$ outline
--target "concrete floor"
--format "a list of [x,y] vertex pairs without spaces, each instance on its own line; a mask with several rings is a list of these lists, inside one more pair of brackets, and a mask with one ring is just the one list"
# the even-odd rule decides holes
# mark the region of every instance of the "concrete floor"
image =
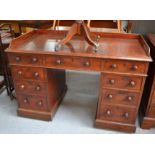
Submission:
[[[99,79],[99,73],[89,73],[67,71],[67,79],[68,91],[54,118],[53,121],[49,122],[37,120],[26,118],[18,117],[16,114],[17,105],[16,100],[11,101],[7,95],[5,90],[0,96],[0,133],[42,133],[78,133],[82,133],[89,134],[87,133],[96,134],[105,134],[109,133],[113,134],[117,133],[121,133],[123,132],[111,131],[112,130],[98,129],[93,127],[95,117],[97,101],[98,97]],[[155,133],[155,128],[148,130],[144,130],[140,129],[137,121],[137,127],[136,134],[151,133]]]

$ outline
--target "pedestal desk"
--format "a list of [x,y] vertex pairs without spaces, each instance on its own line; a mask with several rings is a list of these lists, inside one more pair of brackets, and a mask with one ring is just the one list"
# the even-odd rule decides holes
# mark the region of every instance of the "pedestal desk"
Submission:
[[141,35],[129,34],[120,34],[97,32],[92,33],[94,41],[97,34],[101,37],[98,41],[99,45],[98,51],[95,53],[93,47],[86,42],[81,36],[77,36],[66,45],[62,47],[57,51],[55,47],[60,40],[64,38],[67,32],[65,31],[43,30],[35,30],[13,40],[7,51],[8,56],[12,71],[14,81],[15,89],[17,95],[18,107],[17,111],[19,116],[29,117],[38,119],[51,120],[57,108],[64,96],[67,89],[65,75],[65,70],[94,71],[101,72],[100,79],[100,89],[97,109],[95,121],[95,126],[97,127],[114,129],[127,132],[134,132],[136,128],[135,126],[135,122],[140,103],[149,63],[151,60],[149,48]]

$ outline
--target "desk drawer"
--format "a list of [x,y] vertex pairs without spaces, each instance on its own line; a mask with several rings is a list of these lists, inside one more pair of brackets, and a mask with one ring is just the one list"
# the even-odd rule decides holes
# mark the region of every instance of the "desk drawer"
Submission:
[[61,68],[66,69],[72,69],[89,70],[97,70],[97,71],[101,69],[101,61],[98,59],[84,58],[76,57],[78,58],[73,57],[59,56],[47,56],[45,62],[46,60],[46,66],[49,67]]
[[24,67],[16,66],[12,66],[11,68],[13,77],[15,78],[22,79],[38,80],[40,80],[44,81],[45,79],[45,73],[43,68],[33,67],[29,68],[31,67]]
[[142,86],[143,78],[144,77],[126,76],[120,75],[106,74],[102,73],[101,77],[102,75],[102,78],[101,83],[102,87],[114,88],[123,89],[127,89],[140,91]]
[[65,68],[72,67],[73,63],[73,61],[72,57],[60,56],[46,56],[45,61],[47,67],[63,68]]
[[121,106],[111,105],[100,105],[99,116],[100,119],[111,121],[114,121],[122,123],[131,123],[131,124],[135,122],[136,118],[136,109],[134,108],[125,107]]
[[100,71],[101,69],[101,60],[97,59],[89,58],[75,58],[74,61],[74,65],[75,67],[80,69],[83,70],[89,70]]
[[37,95],[44,96],[44,95],[46,91],[46,83],[44,82],[28,81],[23,80],[19,81],[15,80],[15,89],[17,93],[21,93],[32,94]]
[[17,98],[19,106],[19,108],[21,108],[33,110],[42,110],[40,111],[44,110],[47,110],[47,101],[45,97],[35,96],[28,95],[18,94],[18,98]]
[[105,60],[103,61],[102,62],[102,70],[110,72],[116,72],[129,73],[138,74],[143,73],[143,74],[147,73],[147,63],[141,62],[136,62],[132,61],[130,62],[126,61],[110,60]]
[[8,54],[8,56],[10,64],[14,64],[27,65],[42,66],[43,64],[43,56],[36,55],[30,54],[32,55],[28,54]]
[[99,104],[105,104],[103,105],[111,104],[115,105],[116,104],[122,105],[137,106],[135,105],[139,104],[139,100],[140,96],[139,93],[134,93],[123,91],[114,90],[108,89],[103,89],[102,92],[101,103]]

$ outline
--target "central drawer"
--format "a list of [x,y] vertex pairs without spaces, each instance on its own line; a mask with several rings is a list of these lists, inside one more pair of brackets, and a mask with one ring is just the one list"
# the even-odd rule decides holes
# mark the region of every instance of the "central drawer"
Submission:
[[47,67],[58,68],[68,69],[83,70],[93,70],[97,71],[101,70],[101,61],[99,59],[85,58],[78,57],[56,56],[46,56],[45,62]]
[[101,83],[102,87],[115,88],[120,89],[135,90],[140,91],[142,86],[143,81],[143,77],[131,76],[118,75],[114,74],[106,74],[102,73],[101,76],[102,76],[101,79]]
[[137,106],[135,105],[139,104],[140,95],[139,93],[135,93],[123,91],[115,90],[107,89],[103,89],[102,91],[101,98],[101,102],[100,104],[108,105],[111,104],[115,104],[113,105],[117,104],[122,105]]
[[99,115],[98,113],[99,118],[105,120],[114,121],[122,123],[135,123],[136,114],[136,110],[135,108],[131,108],[123,106],[113,105],[105,105],[101,104],[100,106]]

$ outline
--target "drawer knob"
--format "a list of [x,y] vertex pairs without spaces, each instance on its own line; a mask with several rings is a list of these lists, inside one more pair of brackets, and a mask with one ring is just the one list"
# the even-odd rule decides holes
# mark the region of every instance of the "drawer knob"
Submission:
[[125,118],[128,118],[129,116],[129,114],[127,112],[124,114]]
[[61,64],[61,60],[56,60],[57,65],[58,64]]
[[39,73],[37,72],[35,72],[34,75],[35,77],[39,77]]
[[22,101],[24,101],[24,103],[28,103],[28,99],[26,98]]
[[38,106],[42,106],[43,105],[42,101],[40,101],[36,104],[38,104]]
[[109,99],[112,99],[113,97],[112,93],[111,95],[110,93],[108,96]]
[[19,62],[21,59],[18,55],[15,59],[17,59],[15,60]]
[[35,56],[33,59],[32,57],[32,62],[37,62],[38,60]]
[[39,91],[41,90],[41,88],[38,84],[38,86],[36,86],[36,90]]
[[21,85],[20,88],[23,89],[25,88],[25,85]]
[[113,80],[112,78],[109,82],[111,83],[109,84],[114,84],[115,82],[114,78]]
[[137,70],[138,68],[138,66],[137,65],[133,65],[132,69],[133,67],[133,70]]
[[112,64],[111,67],[112,68],[114,69],[118,66],[116,64]]
[[133,81],[131,81],[130,84],[131,86],[135,86],[136,83]]
[[133,98],[130,96],[127,97],[128,101],[132,101]]
[[22,71],[18,71],[18,75],[22,75]]
[[111,113],[110,109],[109,111],[108,109],[106,113],[108,114],[106,115],[108,115],[112,114]]
[[90,66],[90,62],[87,61],[83,64],[86,66]]

